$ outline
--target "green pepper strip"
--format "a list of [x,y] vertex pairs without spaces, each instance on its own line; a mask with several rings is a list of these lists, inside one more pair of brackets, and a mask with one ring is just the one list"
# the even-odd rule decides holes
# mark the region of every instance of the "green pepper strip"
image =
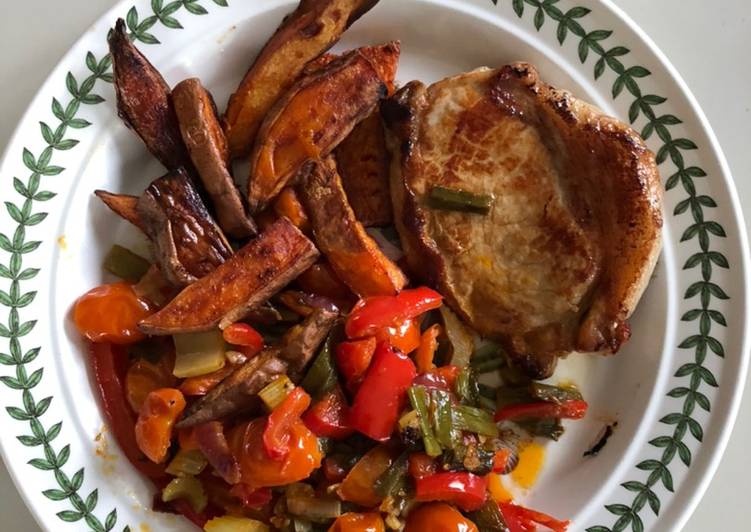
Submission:
[[327,338],[319,353],[313,362],[300,385],[313,397],[317,399],[334,387],[337,382],[337,373],[332,356],[334,339],[332,332]]
[[428,407],[428,400],[427,393],[424,387],[420,386],[413,386],[408,389],[408,396],[413,409],[418,412],[418,419],[426,452],[429,456],[434,457],[439,456],[442,452],[441,446],[436,439],[430,421],[430,415]]
[[135,283],[139,281],[152,265],[146,259],[119,245],[113,245],[105,257],[103,263],[103,268],[114,275],[128,282]]
[[388,469],[377,478],[374,484],[374,489],[377,494],[382,497],[393,496],[397,495],[399,491],[405,488],[407,484],[408,462],[409,453],[405,451],[394,461]]
[[567,401],[576,400],[583,400],[581,393],[577,390],[573,388],[567,388],[543,384],[536,382],[530,384],[529,389],[530,393],[533,397],[543,401],[552,402],[557,404],[561,404]]
[[433,208],[438,209],[465,212],[486,215],[490,212],[494,199],[493,195],[483,194],[478,194],[458,189],[452,189],[435,185],[431,190],[428,196],[428,205]]

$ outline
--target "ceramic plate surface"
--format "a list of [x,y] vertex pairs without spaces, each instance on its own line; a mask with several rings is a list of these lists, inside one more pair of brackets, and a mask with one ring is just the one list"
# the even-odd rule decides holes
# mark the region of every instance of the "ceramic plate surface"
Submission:
[[[703,493],[723,451],[738,407],[747,364],[747,248],[740,210],[729,172],[712,132],[683,82],[647,37],[613,5],[593,0],[383,0],[347,32],[336,50],[400,38],[403,52],[398,78],[403,83],[416,78],[428,82],[481,66],[499,66],[518,59],[536,64],[544,79],[633,124],[657,155],[665,191],[664,249],[656,273],[632,320],[633,338],[616,357],[577,356],[562,363],[555,378],[576,381],[592,407],[584,421],[569,424],[562,441],[550,445],[542,475],[534,489],[520,497],[528,505],[573,522],[572,531],[666,531],[680,528]],[[186,77],[199,76],[222,108],[257,52],[293,4],[291,0],[140,0],[117,4],[79,40],[44,84],[11,140],[0,167],[0,194],[6,206],[0,217],[0,439],[6,464],[40,525],[47,530],[141,530],[142,524],[159,531],[192,529],[186,520],[150,512],[151,490],[130,466],[104,428],[83,346],[72,326],[68,312],[77,296],[107,279],[99,265],[113,242],[147,253],[145,242],[91,195],[96,187],[135,195],[163,171],[117,116],[105,36],[117,17],[125,17],[136,42],[172,85]],[[595,459],[582,456],[606,423],[616,418],[619,426],[605,449]]]

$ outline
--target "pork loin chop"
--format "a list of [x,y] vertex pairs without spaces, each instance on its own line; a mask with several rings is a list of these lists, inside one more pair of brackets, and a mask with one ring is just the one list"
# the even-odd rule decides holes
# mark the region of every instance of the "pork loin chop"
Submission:
[[[661,188],[654,156],[633,129],[570,94],[545,84],[531,65],[518,63],[494,70],[482,69],[443,80],[429,87],[412,81],[381,107],[392,158],[390,182],[396,224],[412,270],[445,294],[447,303],[482,335],[502,340],[513,360],[535,378],[551,376],[557,357],[573,352],[616,352],[630,334],[627,322],[652,274],[661,246]],[[494,196],[488,215],[430,208],[427,199],[435,186]]]

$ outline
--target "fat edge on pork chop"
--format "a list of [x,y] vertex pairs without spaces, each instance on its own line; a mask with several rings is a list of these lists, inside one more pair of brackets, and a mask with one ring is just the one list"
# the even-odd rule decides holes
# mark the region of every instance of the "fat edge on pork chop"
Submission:
[[[411,269],[444,294],[448,304],[481,335],[502,341],[513,361],[536,379],[552,375],[557,358],[574,351],[613,353],[631,336],[627,321],[649,280],[661,248],[662,194],[655,158],[635,131],[594,107],[541,81],[533,66],[517,62],[499,69],[481,69],[449,78],[428,87],[412,81],[381,106],[391,155],[390,184],[396,223]],[[494,196],[488,215],[429,208],[427,198],[435,186]]]

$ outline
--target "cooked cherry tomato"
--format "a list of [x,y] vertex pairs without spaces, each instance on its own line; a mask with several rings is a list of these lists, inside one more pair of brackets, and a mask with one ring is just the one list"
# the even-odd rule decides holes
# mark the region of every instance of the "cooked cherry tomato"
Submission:
[[537,529],[537,525],[541,525],[555,532],[566,532],[570,523],[569,521],[561,521],[543,513],[510,503],[501,502],[499,505],[502,514],[509,528],[510,532],[524,532]]
[[486,499],[487,482],[485,478],[466,472],[442,472],[415,480],[415,500],[424,502],[429,501],[440,501],[451,502],[466,511],[473,511],[482,506]]
[[419,346],[421,341],[420,328],[418,321],[414,319],[408,319],[391,326],[386,327],[377,331],[375,335],[377,341],[388,341],[391,345],[400,350],[405,354],[409,354],[416,350]]
[[275,460],[282,460],[290,453],[290,427],[294,424],[299,423],[302,415],[310,405],[311,399],[302,387],[295,387],[287,396],[270,414],[265,428],[263,432],[263,441],[268,457]]
[[414,363],[405,355],[395,350],[386,341],[378,344],[372,363],[355,396],[350,413],[350,425],[356,430],[377,441],[384,441],[389,439],[406,400],[406,392],[416,375]]
[[129,403],[134,412],[138,413],[144,401],[150,392],[160,388],[168,388],[172,387],[176,384],[177,380],[174,376],[170,367],[175,363],[166,362],[167,354],[157,364],[150,362],[143,358],[136,359],[129,367],[125,379],[126,394]]
[[381,503],[382,497],[376,493],[374,486],[376,479],[388,469],[395,458],[394,453],[382,444],[372,449],[361,458],[349,472],[339,487],[337,491],[341,499],[358,504],[365,507],[373,507]]
[[143,340],[145,336],[138,328],[138,322],[147,317],[152,313],[148,304],[137,297],[131,285],[121,282],[112,284],[102,285],[91,290],[79,298],[74,305],[73,314],[74,323],[80,334],[93,342],[100,343],[129,344]]
[[305,425],[319,437],[328,437],[334,439],[344,439],[351,435],[354,431],[349,425],[348,419],[349,415],[349,409],[344,396],[338,385],[328,392],[305,413],[302,418]]
[[581,419],[585,415],[588,408],[587,402],[582,400],[569,400],[558,404],[550,402],[540,401],[532,403],[516,404],[509,405],[499,409],[495,416],[495,421],[531,418],[550,418]]
[[385,532],[385,525],[383,520],[379,513],[345,513],[336,519],[332,525],[327,532]]
[[408,319],[414,318],[432,309],[440,307],[442,300],[442,296],[432,289],[425,287],[404,290],[396,296],[375,296],[361,299],[352,310],[345,326],[345,332],[350,339],[375,335],[379,330],[399,324]]
[[356,392],[370,364],[375,351],[377,342],[374,337],[369,337],[364,339],[341,342],[337,347],[335,353],[337,366],[347,385],[347,389],[352,392]]
[[186,378],[180,385],[180,389],[183,394],[187,396],[200,396],[205,395],[236,369],[236,367],[230,364],[226,364],[225,366],[209,374]]
[[441,333],[441,325],[435,324],[428,328],[422,333],[419,346],[415,357],[415,361],[418,373],[423,373],[431,370],[434,366],[433,360],[438,347],[438,337]]
[[162,463],[165,459],[171,442],[173,425],[186,406],[185,399],[180,391],[172,388],[163,388],[151,392],[146,398],[141,408],[135,429],[136,440],[141,451],[154,463]]
[[247,324],[243,323],[233,323],[223,330],[223,337],[226,342],[235,346],[247,357],[252,357],[261,351],[264,346],[264,340],[261,334],[257,332],[254,328]]
[[451,505],[443,503],[432,503],[421,506],[410,512],[404,532],[478,532],[477,526],[470,520],[465,517]]
[[409,462],[408,470],[413,479],[418,479],[435,474],[436,470],[436,464],[434,459],[425,453],[417,452],[410,454],[408,462]]
[[228,438],[230,447],[240,463],[242,481],[252,489],[285,485],[305,479],[320,466],[322,459],[317,437],[300,421],[294,422],[289,426],[289,451],[285,459],[275,460],[268,457],[263,440],[264,427],[266,423],[265,418],[260,418],[237,427],[231,431]]
[[163,467],[149,461],[140,450],[136,439],[135,430],[136,419],[126,400],[121,378],[122,371],[118,369],[119,362],[124,362],[127,358],[127,353],[118,351],[118,346],[101,343],[90,343],[93,370],[108,425],[120,448],[134,467],[150,479],[157,481],[167,477]]

